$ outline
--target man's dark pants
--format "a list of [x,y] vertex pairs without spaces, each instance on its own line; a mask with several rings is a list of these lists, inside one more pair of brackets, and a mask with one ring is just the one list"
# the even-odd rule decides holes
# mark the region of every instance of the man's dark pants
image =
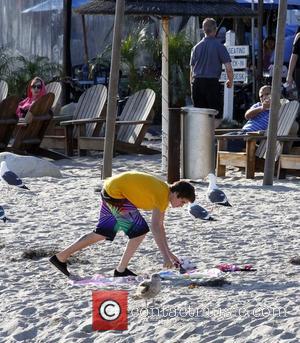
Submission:
[[222,118],[223,107],[223,103],[221,93],[221,86],[217,78],[195,78],[192,84],[192,100],[194,107],[205,108],[209,108],[217,110],[218,114],[215,118]]

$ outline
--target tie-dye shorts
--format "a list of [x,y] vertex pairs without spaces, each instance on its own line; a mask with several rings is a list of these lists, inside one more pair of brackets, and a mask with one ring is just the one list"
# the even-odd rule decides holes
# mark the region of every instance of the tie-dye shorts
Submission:
[[99,218],[98,223],[94,232],[101,235],[106,237],[107,240],[113,241],[118,231],[124,231],[129,238],[129,239],[141,236],[149,232],[149,228],[147,223],[138,210],[129,200],[125,199],[115,199],[111,198],[106,194],[102,195],[102,201],[101,205]]

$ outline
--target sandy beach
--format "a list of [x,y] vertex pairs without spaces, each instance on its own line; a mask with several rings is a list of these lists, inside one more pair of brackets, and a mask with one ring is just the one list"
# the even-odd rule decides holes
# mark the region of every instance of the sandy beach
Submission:
[[[226,279],[232,283],[221,287],[206,287],[188,288],[189,281],[179,284],[169,281],[163,281],[160,295],[155,303],[155,311],[146,311],[144,300],[132,300],[135,287],[110,287],[110,289],[128,289],[128,331],[92,331],[92,290],[100,290],[97,286],[73,287],[64,276],[52,268],[48,261],[49,257],[95,227],[99,210],[99,194],[93,190],[101,184],[100,173],[102,159],[95,157],[82,157],[54,162],[60,167],[63,177],[59,179],[48,177],[22,179],[31,191],[9,187],[0,181],[1,203],[9,220],[5,223],[0,222],[0,254],[1,258],[0,279],[0,342],[144,342],[237,342],[246,343],[279,342],[298,343],[300,339],[300,266],[289,264],[289,258],[300,253],[300,214],[299,210],[300,198],[299,186],[300,178],[291,176],[284,180],[274,180],[274,186],[262,187],[262,174],[258,174],[255,180],[246,180],[238,169],[231,169],[225,178],[217,178],[218,185],[227,195],[233,207],[213,209],[214,222],[193,221],[186,207],[168,210],[166,217],[166,230],[172,252],[180,256],[187,256],[200,268],[211,268],[220,263],[252,264],[258,271],[250,273],[242,272],[229,273]],[[127,239],[120,233],[113,243],[107,242],[95,245],[75,255],[71,260],[70,271],[83,276],[98,274],[111,275],[122,253]],[[131,262],[129,267],[138,273],[152,273],[162,270],[162,259],[150,232]],[[165,178],[161,172],[160,155],[146,156],[122,155],[113,159],[113,173],[136,169]],[[205,194],[208,183],[204,181],[196,184],[197,200],[203,207],[210,209]],[[150,219],[151,212],[144,212],[146,220]]]

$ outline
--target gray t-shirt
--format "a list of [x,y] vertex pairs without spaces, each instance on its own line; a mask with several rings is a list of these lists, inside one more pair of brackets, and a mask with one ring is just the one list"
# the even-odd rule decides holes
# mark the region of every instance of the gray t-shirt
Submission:
[[193,77],[212,78],[220,78],[222,70],[222,64],[231,62],[230,56],[225,46],[218,41],[215,37],[204,37],[199,43],[192,48],[190,64],[192,68],[193,73]]

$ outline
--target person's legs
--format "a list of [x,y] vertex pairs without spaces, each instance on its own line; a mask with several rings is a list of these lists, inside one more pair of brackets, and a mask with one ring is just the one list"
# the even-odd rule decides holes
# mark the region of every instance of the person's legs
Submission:
[[222,120],[223,116],[223,100],[221,94],[221,87],[219,81],[216,79],[207,79],[206,85],[206,89],[207,107],[208,108],[214,109],[218,111],[218,113],[215,117],[215,128],[217,128],[220,124]]
[[107,238],[94,232],[85,235],[68,247],[62,251],[57,254],[56,255],[59,261],[64,262],[66,262],[69,257],[76,252],[83,249],[88,246],[102,240],[106,239]]
[[146,234],[143,235],[135,238],[129,239],[121,259],[116,269],[119,272],[124,272],[128,265],[130,260],[143,240],[145,238]]
[[192,102],[194,107],[203,108],[207,108],[207,104],[205,90],[205,79],[196,78],[193,82],[192,85],[192,90],[191,88],[192,94],[191,93]]

